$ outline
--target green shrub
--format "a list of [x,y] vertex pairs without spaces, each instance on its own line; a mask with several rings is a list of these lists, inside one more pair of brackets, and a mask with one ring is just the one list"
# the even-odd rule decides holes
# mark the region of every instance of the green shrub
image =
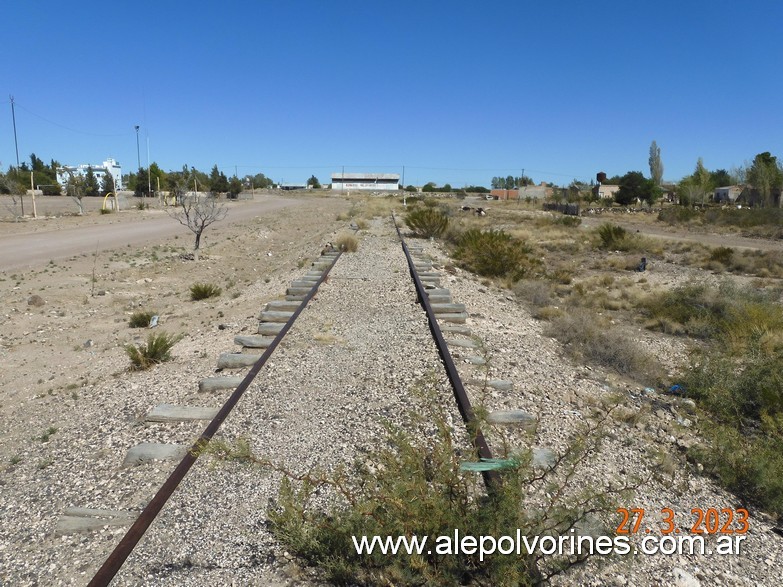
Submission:
[[453,254],[464,268],[478,275],[488,277],[499,277],[508,276],[515,280],[520,279],[532,273],[534,269],[540,265],[540,261],[529,257],[533,250],[522,241],[501,230],[493,230],[484,231],[477,229],[470,229],[456,236],[457,244]]
[[103,215],[109,214],[113,213],[113,210],[110,208],[101,208],[100,210],[100,214]]
[[742,429],[751,430],[767,417],[777,418],[783,414],[783,351],[774,348],[771,352],[763,350],[760,339],[750,345],[749,351],[744,354],[740,360],[729,355],[719,352],[709,353],[699,356],[699,361],[691,367],[685,379],[689,394],[697,399],[723,422],[734,425]]
[[431,207],[423,207],[412,210],[406,215],[405,220],[406,225],[413,231],[414,235],[425,238],[440,237],[448,227],[449,223],[449,218],[441,211]]
[[676,325],[684,333],[697,338],[709,338],[717,333],[717,321],[725,310],[724,302],[716,296],[714,291],[703,284],[692,283],[684,285],[650,298],[643,302],[643,308],[654,322],[652,326],[671,333],[671,328],[665,325]]
[[132,314],[129,320],[129,327],[134,328],[145,328],[149,326],[150,321],[155,312],[139,311]]
[[[512,586],[539,584],[543,576],[558,574],[575,562],[564,557],[539,557],[522,554],[494,554],[481,558],[476,554],[438,552],[434,542],[429,543],[431,554],[388,556],[376,549],[372,554],[357,554],[352,538],[428,536],[431,541],[438,536],[453,536],[456,529],[463,535],[499,537],[513,528],[528,536],[568,536],[573,528],[587,527],[594,519],[588,512],[615,512],[610,493],[605,487],[587,486],[574,481],[574,473],[587,464],[601,441],[596,429],[584,430],[546,473],[532,468],[530,451],[503,456],[504,462],[495,491],[485,492],[478,473],[465,470],[465,457],[445,415],[422,405],[418,421],[409,413],[405,429],[428,431],[422,435],[389,427],[389,438],[368,454],[367,463],[357,462],[352,469],[296,475],[278,467],[285,476],[277,499],[268,510],[272,531],[288,550],[321,572],[330,584],[391,585],[485,585]],[[336,494],[332,506],[326,510],[322,503],[324,492]],[[627,496],[628,480],[617,494]],[[253,460],[271,467],[269,461]],[[437,400],[430,400],[429,406],[438,405]]]
[[746,502],[763,509],[767,512],[779,516],[783,515],[783,454],[780,450],[780,444],[783,438],[747,437],[731,426],[710,424],[701,431],[710,443],[691,448],[688,454],[689,458],[703,464],[705,473],[717,479],[720,484]]
[[689,457],[703,464],[706,472],[745,501],[779,515],[783,515],[783,454],[779,448],[783,442],[783,309],[779,302],[780,291],[739,287],[727,282],[715,289],[696,284],[689,284],[648,301],[647,308],[657,316],[680,323],[689,334],[706,338],[708,343],[695,357],[681,379],[686,391],[706,413],[701,431],[707,442],[689,450]]
[[609,223],[606,223],[598,227],[597,232],[600,239],[600,247],[605,249],[614,250],[629,250],[629,242],[630,236],[627,230],[620,226]]
[[191,296],[191,300],[197,301],[214,297],[220,296],[222,292],[221,288],[213,284],[197,283],[190,287]]
[[783,307],[776,301],[780,294],[779,290],[760,290],[749,287],[739,287],[730,282],[725,282],[718,288],[712,288],[702,284],[690,283],[649,298],[643,302],[642,306],[652,320],[651,327],[660,327],[666,324],[679,325],[683,333],[696,338],[714,339],[733,352],[743,352],[749,343],[767,333],[783,330]]
[[714,261],[727,265],[731,263],[734,253],[734,249],[727,247],[718,247],[711,250],[709,260]]
[[125,345],[125,350],[131,361],[133,370],[146,370],[157,364],[171,360],[171,349],[182,337],[182,335],[170,335],[164,332],[149,334],[147,343],[138,347],[132,344]]

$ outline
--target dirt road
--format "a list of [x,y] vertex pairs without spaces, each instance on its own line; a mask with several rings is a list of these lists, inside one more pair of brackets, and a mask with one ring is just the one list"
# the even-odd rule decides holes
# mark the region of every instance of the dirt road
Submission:
[[[128,245],[144,245],[177,234],[189,239],[193,237],[192,233],[172,218],[163,210],[149,210],[144,212],[130,211],[95,218],[96,224],[70,227],[64,227],[55,223],[42,228],[34,223],[29,223],[30,230],[22,233],[0,235],[0,271],[18,270],[38,266],[53,260],[57,261],[72,256],[93,251],[99,246],[103,252]],[[221,223],[230,223],[300,204],[296,199],[273,196],[265,196],[252,201],[227,202],[228,215]]]

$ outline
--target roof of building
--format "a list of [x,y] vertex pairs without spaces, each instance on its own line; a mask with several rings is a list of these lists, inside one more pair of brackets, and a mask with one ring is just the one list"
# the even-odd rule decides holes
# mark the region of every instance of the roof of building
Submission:
[[355,173],[347,172],[345,173],[334,173],[331,175],[333,182],[339,182],[344,179],[349,180],[400,180],[400,174],[386,173]]

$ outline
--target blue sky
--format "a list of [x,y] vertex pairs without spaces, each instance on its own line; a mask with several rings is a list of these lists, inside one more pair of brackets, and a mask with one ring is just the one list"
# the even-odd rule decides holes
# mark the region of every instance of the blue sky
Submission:
[[82,1],[68,5],[46,0],[12,3],[3,9],[3,38],[0,48],[0,159],[3,170],[16,162],[9,95],[15,98],[20,161],[31,155],[71,164],[99,162],[114,156],[127,172],[137,166],[135,125],[140,125],[141,161],[146,166],[147,154],[164,169],[180,169],[185,163],[206,171],[215,163],[228,174],[264,173],[277,181],[298,182],[314,174],[324,181],[338,171],[405,172],[405,183],[489,184],[492,176],[524,173],[537,181],[567,183],[574,178],[588,180],[602,170],[612,175],[638,169],[648,175],[649,145],[655,139],[662,151],[666,179],[675,180],[692,171],[699,156],[709,169],[737,167],[764,150],[783,158],[783,1],[771,0],[739,2],[690,0],[562,2],[360,1],[207,1],[204,6],[164,0],[109,3]]

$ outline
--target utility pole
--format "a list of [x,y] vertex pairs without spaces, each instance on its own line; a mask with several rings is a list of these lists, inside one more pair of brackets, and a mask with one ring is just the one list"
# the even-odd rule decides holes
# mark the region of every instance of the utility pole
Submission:
[[17,139],[17,132],[15,118],[15,112],[14,97],[10,96],[11,107],[12,111],[12,115],[14,134],[15,145],[16,155],[16,166],[18,172],[19,164],[18,144]]
[[[18,147],[17,136],[17,132],[15,120],[15,116],[14,97],[9,95],[11,104],[14,135],[16,154],[16,169],[17,178],[18,180],[19,165],[20,167],[19,160]],[[24,195],[20,194],[21,209],[22,217],[24,217],[24,209],[23,196]]]
[[147,173],[148,177],[148,190],[147,194],[151,194],[151,181],[150,166],[149,143],[149,138],[148,131],[145,131],[147,136],[146,135],[147,151],[147,159],[148,169]]

